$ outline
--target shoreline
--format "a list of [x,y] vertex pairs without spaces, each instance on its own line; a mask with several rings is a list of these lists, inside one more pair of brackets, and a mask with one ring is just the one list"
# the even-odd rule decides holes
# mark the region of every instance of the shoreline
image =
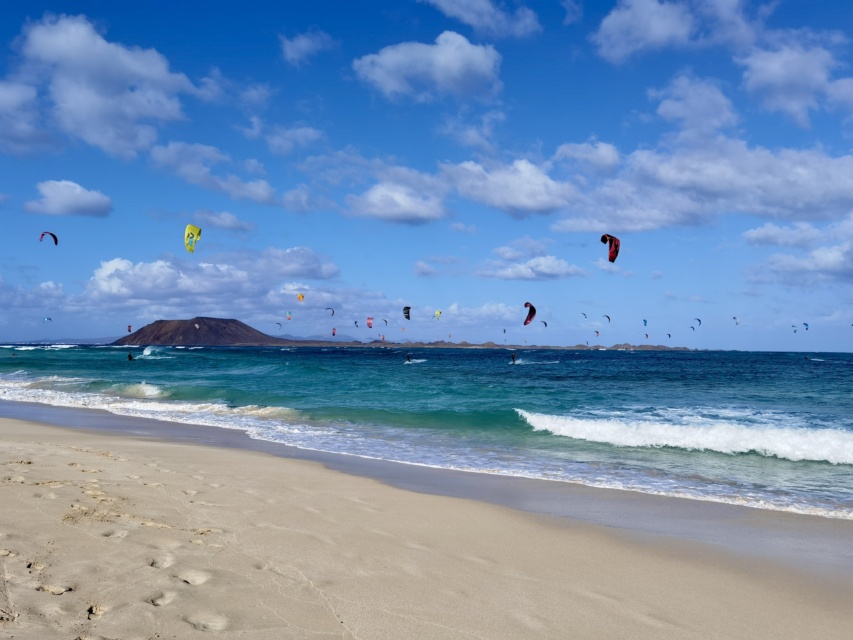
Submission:
[[[206,443],[202,434],[185,434],[185,443],[136,433],[54,426],[4,416],[0,421],[0,503],[4,520],[0,536],[0,629],[16,638],[148,638],[155,633],[183,638],[210,637],[211,632],[255,638],[551,638],[555,637],[710,638],[847,637],[852,621],[853,573],[813,571],[691,540],[517,510],[477,500],[416,492],[325,467],[325,463]],[[778,519],[761,515],[754,524],[767,541],[778,534]],[[713,512],[721,527],[732,525],[726,514]],[[805,530],[815,528],[816,519],[804,517]],[[88,421],[93,415],[78,414],[74,420]]]
[[[0,420],[7,418],[29,420],[50,426],[172,443],[181,443],[264,453],[281,458],[318,463],[333,471],[378,481],[395,488],[418,493],[472,500],[538,515],[550,516],[629,532],[634,535],[701,543],[744,557],[757,557],[784,563],[803,570],[842,576],[853,576],[853,554],[849,554],[849,540],[853,538],[853,521],[716,502],[554,481],[439,468],[301,448],[251,437],[242,430],[170,422],[112,414],[106,411],[0,400]],[[763,534],[771,526],[774,534],[769,537]]]

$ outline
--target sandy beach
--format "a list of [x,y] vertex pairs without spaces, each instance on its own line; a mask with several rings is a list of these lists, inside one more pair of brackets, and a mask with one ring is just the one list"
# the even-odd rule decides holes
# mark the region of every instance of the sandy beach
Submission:
[[[621,529],[525,512],[477,501],[408,491],[330,469],[318,463],[255,452],[57,427],[0,417],[0,636],[17,639],[282,638],[847,638],[853,625],[853,576],[813,571],[782,562],[730,553],[710,545],[672,537],[633,533],[628,523]],[[772,538],[773,514],[767,514],[766,533]]]

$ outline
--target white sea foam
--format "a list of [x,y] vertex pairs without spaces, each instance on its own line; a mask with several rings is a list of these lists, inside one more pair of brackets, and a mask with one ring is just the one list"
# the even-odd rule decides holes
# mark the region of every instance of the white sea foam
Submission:
[[535,413],[517,409],[517,413],[535,430],[551,432],[555,435],[624,447],[673,447],[687,450],[710,451],[728,454],[734,454],[754,452],[765,456],[782,458],[794,461],[824,461],[836,464],[853,464],[853,433],[839,429],[814,429],[740,424],[726,419],[698,418],[676,422],[665,422],[659,420],[596,418],[591,419]]

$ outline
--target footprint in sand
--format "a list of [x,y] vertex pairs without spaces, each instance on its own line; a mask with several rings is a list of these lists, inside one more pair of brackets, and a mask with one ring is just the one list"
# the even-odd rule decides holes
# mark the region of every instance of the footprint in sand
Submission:
[[221,615],[214,613],[197,613],[187,617],[186,621],[196,629],[202,631],[222,631],[228,626],[228,619]]
[[100,534],[104,537],[109,538],[114,538],[121,539],[125,538],[128,534],[127,530],[122,530],[112,529]]
[[193,586],[198,586],[208,581],[211,576],[206,572],[195,570],[187,570],[174,576],[184,582]]
[[66,592],[74,591],[72,587],[65,586],[45,585],[41,585],[35,590],[49,593],[53,595],[60,595]]
[[174,557],[168,554],[164,554],[154,558],[149,562],[149,566],[160,569],[171,567],[175,561]]
[[165,606],[171,603],[177,596],[177,592],[171,591],[164,591],[149,599],[148,602],[155,606]]
[[87,611],[88,615],[88,619],[93,620],[99,619],[107,610],[103,605],[95,604],[91,605]]

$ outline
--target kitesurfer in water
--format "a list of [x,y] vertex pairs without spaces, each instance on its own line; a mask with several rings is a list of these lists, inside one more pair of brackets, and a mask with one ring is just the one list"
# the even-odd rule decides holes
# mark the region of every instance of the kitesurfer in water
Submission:
[[128,361],[130,361],[134,360],[133,354],[129,352],[127,358],[128,356]]
[[517,354],[513,353],[511,355],[511,360],[512,364],[515,364],[516,360],[516,355]]
[[411,362],[411,355],[409,352],[406,357],[407,362]]

